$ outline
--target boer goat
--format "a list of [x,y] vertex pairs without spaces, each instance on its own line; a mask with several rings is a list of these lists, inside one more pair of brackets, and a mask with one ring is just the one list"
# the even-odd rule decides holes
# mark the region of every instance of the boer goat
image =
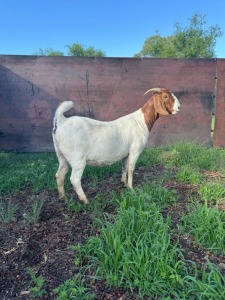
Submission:
[[53,138],[55,150],[59,161],[59,167],[56,176],[58,190],[60,198],[67,199],[64,188],[64,179],[70,165],[72,169],[70,180],[80,200],[88,204],[88,200],[81,186],[81,178],[86,165],[110,165],[122,159],[122,176],[121,180],[128,188],[132,189],[132,182],[135,165],[137,160],[147,143],[151,129],[156,120],[161,116],[171,114],[176,114],[180,109],[180,104],[175,95],[165,88],[154,88],[149,90],[145,93],[154,92],[149,99],[140,109],[132,113],[110,122],[104,122],[84,117],[75,116],[67,118],[62,114],[74,106],[73,101],[65,101],[60,104],[55,113],[53,128]]

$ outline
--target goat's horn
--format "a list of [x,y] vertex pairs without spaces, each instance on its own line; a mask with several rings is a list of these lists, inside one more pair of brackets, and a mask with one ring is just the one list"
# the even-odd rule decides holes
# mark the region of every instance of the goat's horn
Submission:
[[160,88],[151,88],[153,89],[148,89],[150,90],[146,91],[144,95],[145,95],[150,92],[161,92],[162,89]]

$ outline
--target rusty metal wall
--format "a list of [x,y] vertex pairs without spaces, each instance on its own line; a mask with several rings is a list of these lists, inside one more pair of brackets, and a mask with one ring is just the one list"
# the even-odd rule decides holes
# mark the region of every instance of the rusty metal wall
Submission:
[[53,151],[53,146],[51,132],[54,112],[59,103],[64,100],[72,100],[75,104],[74,114],[85,116],[101,120],[112,120],[138,109],[148,100],[148,96],[143,96],[145,91],[154,87],[167,87],[179,98],[182,106],[180,113],[174,116],[167,116],[159,119],[153,127],[149,141],[149,146],[154,146],[171,143],[178,140],[196,140],[210,145],[211,117],[214,107],[214,89],[217,61],[213,59],[176,59],[102,58],[52,57],[20,56],[2,56],[0,58],[0,149],[6,151]]
[[216,101],[215,118],[214,139],[214,145],[220,147],[224,147],[225,145],[225,59],[219,59],[217,62],[217,84]]

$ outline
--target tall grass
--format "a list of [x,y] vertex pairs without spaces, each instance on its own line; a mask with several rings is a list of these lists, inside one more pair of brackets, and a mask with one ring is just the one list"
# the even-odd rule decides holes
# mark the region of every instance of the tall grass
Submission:
[[[118,201],[120,202],[118,213],[112,223],[111,215],[108,221],[107,214],[105,218],[101,223],[100,236],[91,238],[85,247],[85,251],[88,251],[88,258],[93,267],[97,270],[96,275],[105,278],[109,285],[126,287],[132,290],[138,287],[140,295],[145,294],[150,296],[159,295],[167,296],[169,288],[174,296],[181,286],[180,277],[183,271],[183,263],[179,258],[180,253],[177,247],[171,244],[169,231],[169,220],[164,221],[156,202],[157,198],[155,189],[153,196],[147,197],[146,191],[139,191],[136,193],[124,193]],[[164,192],[163,202],[167,203],[167,196],[172,196]],[[158,189],[158,196],[161,197],[162,190]]]
[[194,236],[195,240],[200,244],[214,252],[219,252],[225,254],[225,212],[219,210],[215,207],[208,207],[206,203],[206,205],[196,204],[191,209],[190,214],[182,216],[182,224],[181,228],[189,234]]
[[199,272],[195,265],[194,268],[195,270],[194,274],[185,276],[184,280],[185,286],[185,290],[186,290],[184,299],[208,300],[221,300],[225,299],[225,288],[224,290],[225,282],[225,277],[219,270],[219,269],[208,260],[205,265],[202,272]]

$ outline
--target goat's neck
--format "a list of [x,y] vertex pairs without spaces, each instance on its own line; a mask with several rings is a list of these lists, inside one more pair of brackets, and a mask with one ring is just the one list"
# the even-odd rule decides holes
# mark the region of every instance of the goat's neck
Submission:
[[152,101],[149,101],[141,108],[142,112],[144,115],[145,122],[148,128],[149,132],[150,132],[155,122],[159,117],[159,114],[156,112]]

